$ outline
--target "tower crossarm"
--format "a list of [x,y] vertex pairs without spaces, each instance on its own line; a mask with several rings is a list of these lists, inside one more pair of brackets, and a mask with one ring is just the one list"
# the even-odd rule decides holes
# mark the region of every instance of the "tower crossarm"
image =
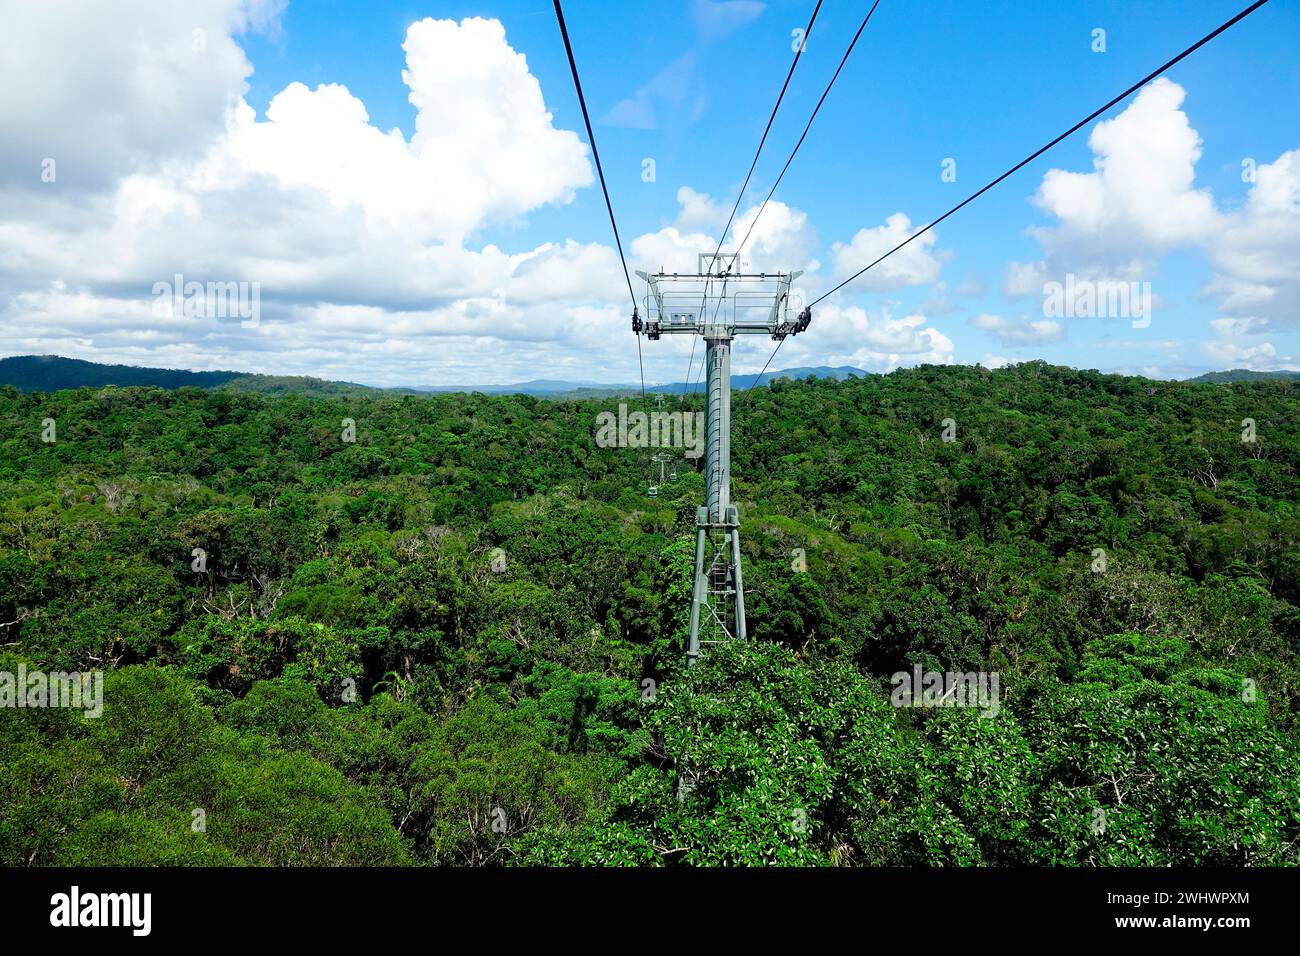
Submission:
[[702,271],[695,274],[661,271],[653,273],[638,270],[637,275],[647,283],[644,326],[648,338],[655,341],[663,335],[701,335],[707,338],[728,338],[743,334],[764,334],[778,339],[802,331],[808,323],[800,321],[807,309],[794,314],[792,284],[802,275],[801,271],[781,273],[730,271]]

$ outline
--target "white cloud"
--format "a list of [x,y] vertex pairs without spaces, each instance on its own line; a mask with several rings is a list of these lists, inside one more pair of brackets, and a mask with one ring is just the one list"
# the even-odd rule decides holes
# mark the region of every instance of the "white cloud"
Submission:
[[1218,298],[1221,312],[1273,326],[1300,326],[1300,148],[1282,154],[1274,163],[1259,165],[1244,208],[1227,216],[1222,231],[1207,248],[1217,273],[1205,290]]
[[816,247],[816,240],[806,213],[773,198],[765,207],[754,206],[738,215],[729,248],[739,250],[753,271],[783,272],[798,269],[810,270],[810,263]]
[[1243,208],[1232,212],[1218,208],[1210,191],[1195,187],[1195,168],[1202,155],[1202,141],[1181,108],[1186,94],[1182,87],[1164,78],[1151,83],[1117,118],[1098,124],[1088,140],[1094,154],[1094,172],[1048,171],[1033,201],[1057,220],[1054,226],[1030,229],[1046,255],[1041,261],[1010,263],[1002,290],[1009,296],[1042,296],[1046,281],[1063,281],[1067,273],[1096,282],[1151,281],[1160,256],[1179,248],[1201,249],[1215,271],[1204,287],[1205,294],[1215,299],[1228,324],[1218,329],[1220,340],[1205,347],[1215,358],[1269,361],[1272,354],[1262,344],[1229,346],[1224,336],[1300,325],[1300,149],[1284,153],[1273,162],[1260,164]]
[[1054,281],[1049,273],[1048,264],[1044,261],[1026,263],[1012,260],[1008,265],[1006,276],[1001,290],[1005,296],[1012,298],[1043,295],[1045,283]]
[[1225,338],[1245,335],[1260,331],[1265,324],[1262,319],[1254,318],[1221,318],[1210,321],[1210,326],[1218,337]]
[[[224,4],[226,30],[207,33],[208,52],[235,51],[221,97],[197,85],[214,104],[201,124],[180,130],[203,149],[163,150],[131,129],[141,105],[116,102],[117,87],[93,79],[119,68],[119,51],[102,36],[127,36],[168,63],[177,24],[202,21],[159,14],[152,4],[114,5],[114,23],[83,49],[64,102],[37,90],[34,106],[23,98],[35,85],[9,72],[26,61],[0,58],[0,82],[24,93],[4,98],[9,117],[42,110],[61,131],[82,112],[119,110],[120,136],[106,145],[122,152],[122,162],[104,167],[105,187],[61,175],[55,184],[0,184],[0,349],[162,365],[247,368],[320,374],[337,367],[349,379],[388,384],[443,380],[465,366],[533,377],[538,362],[581,363],[581,351],[606,344],[615,331],[628,332],[617,255],[606,245],[562,241],[519,252],[466,247],[465,237],[488,222],[514,219],[545,203],[565,203],[593,180],[586,149],[574,133],[554,128],[538,84],[495,20],[419,21],[407,31],[405,79],[418,115],[412,137],[371,126],[364,104],[341,85],[290,85],[274,98],[263,121],[242,99],[247,66],[231,32],[250,20],[252,5]],[[179,272],[188,279],[258,282],[264,321],[247,330],[235,322],[157,319],[152,313],[151,287]],[[40,14],[16,33],[54,59],[67,33],[47,29]],[[18,123],[4,137],[11,151],[39,154],[46,135],[40,127]],[[530,341],[529,355],[515,360],[507,342]],[[174,74],[155,76],[161,96]]]
[[725,225],[730,209],[704,193],[683,185],[677,192],[679,211],[673,223],[654,232],[635,237],[628,247],[633,267],[641,270],[692,273],[696,271],[699,254],[712,254],[717,248],[717,234]]
[[[820,265],[811,258],[816,246],[815,235],[804,212],[779,201],[770,201],[756,220],[760,207],[756,204],[740,212],[722,246],[723,252],[734,252],[747,234],[749,238],[742,252],[742,260],[750,271],[786,272],[797,270],[813,273]],[[718,248],[718,233],[726,223],[730,207],[688,187],[678,190],[679,214],[671,225],[635,238],[630,245],[631,256],[637,269],[696,272],[699,254],[712,255]]]
[[717,238],[701,231],[687,232],[676,226],[667,226],[654,233],[649,233],[635,238],[630,245],[631,258],[635,267],[646,271],[659,271],[693,273],[697,270],[698,254],[712,254],[717,247]]
[[1214,337],[1201,343],[1201,350],[1213,359],[1220,368],[1236,368],[1243,367],[1263,371],[1284,369],[1289,370],[1300,370],[1300,357],[1279,354],[1276,346],[1271,342],[1262,340],[1262,336],[1270,330],[1270,322],[1259,318],[1221,318],[1209,322]]
[[577,189],[594,182],[586,147],[573,132],[554,128],[537,80],[529,71],[525,58],[509,46],[500,21],[468,18],[460,22],[427,19],[411,24],[403,44],[408,64],[402,75],[416,109],[415,132],[408,143],[399,130],[384,132],[370,124],[364,104],[341,85],[322,85],[313,90],[294,82],[271,101],[264,122],[256,122],[249,107],[237,110],[230,134],[230,152],[246,171],[274,176],[283,187],[311,186],[325,193],[336,206],[358,205],[369,223],[448,242],[458,241],[488,221],[512,218],[544,204],[571,202]]
[[718,232],[726,225],[729,209],[725,204],[715,200],[707,194],[699,192],[688,186],[683,186],[678,189],[676,198],[680,208],[676,221],[677,226],[684,229],[702,228],[706,231]]
[[[152,301],[133,296],[118,298],[50,287],[17,295],[0,312],[0,328],[9,347],[16,352],[53,353],[105,362],[205,369],[233,369],[276,374],[300,374],[377,384],[424,384],[453,380],[483,383],[517,381],[572,370],[571,378],[592,379],[592,366],[582,357],[594,349],[607,349],[613,335],[628,333],[625,310],[601,305],[567,307],[562,313],[550,305],[522,305],[504,297],[463,298],[438,308],[402,311],[367,305],[264,303],[260,326],[243,329],[236,320],[158,317],[152,310]],[[635,380],[635,355],[627,379]]]
[[928,315],[947,315],[961,311],[963,307],[956,299],[982,298],[987,292],[987,288],[982,279],[968,278],[960,283],[954,288],[950,288],[946,281],[941,280],[933,284],[925,301],[921,307],[921,311]]
[[1045,281],[1063,282],[1067,274],[1094,282],[1151,281],[1156,259],[1172,249],[1195,245],[1215,234],[1223,222],[1209,191],[1194,187],[1195,165],[1202,155],[1202,141],[1181,108],[1185,95],[1183,88],[1162,77],[1143,89],[1123,112],[1095,126],[1087,140],[1094,155],[1092,172],[1082,173],[1053,168],[1046,173],[1032,201],[1055,219],[1054,226],[1029,228],[1045,252],[1043,261],[1009,263],[1003,292],[1012,297],[1041,295]]
[[0,9],[0,79],[6,91],[0,101],[0,187],[51,190],[41,179],[43,159],[54,159],[59,188],[110,189],[123,174],[154,169],[172,159],[196,159],[224,129],[227,110],[241,97],[252,68],[234,37],[247,29],[273,29],[283,0],[188,0],[184,3],[159,3],[154,0],[62,0],[56,3],[5,2]]
[[[50,5],[25,4],[0,33],[0,79],[11,92],[0,106],[0,351],[45,352],[137,364],[311,374],[384,384],[561,377],[634,381],[638,370],[621,270],[610,244],[562,239],[516,250],[472,241],[485,226],[516,222],[541,206],[567,203],[594,181],[586,147],[575,133],[555,127],[536,78],[495,19],[424,20],[411,26],[403,46],[415,127],[409,134],[374,126],[364,103],[341,84],[286,85],[260,118],[243,99],[251,68],[237,40],[247,28],[274,29],[279,0],[196,0],[183,11],[139,0],[106,5],[66,0],[85,31],[66,31]],[[1052,270],[1076,262],[1122,274],[1148,269],[1155,254],[1189,243],[1209,249],[1218,276],[1206,291],[1220,299],[1225,316],[1215,327],[1217,356],[1279,365],[1290,360],[1258,336],[1297,314],[1300,159],[1292,152],[1265,166],[1241,211],[1220,213],[1191,180],[1201,145],[1180,109],[1183,91],[1171,85],[1093,132],[1098,161],[1092,174],[1050,173],[1037,199],[1058,225],[1038,232],[1045,258],[1009,270],[1008,285],[1038,295]],[[940,282],[927,305],[903,317],[828,304],[816,309],[813,334],[787,340],[782,364],[851,364],[883,372],[904,364],[953,362],[953,343],[929,321],[958,296],[983,296],[983,283],[967,281],[951,291]],[[697,253],[712,251],[732,205],[683,185],[674,221],[627,244],[633,266],[695,271]],[[149,289],[179,271],[188,278],[259,281],[264,315],[260,325],[154,316]],[[776,200],[767,206],[744,251],[753,269],[806,271],[805,292],[822,287],[816,234],[804,211]],[[855,282],[854,290],[878,292],[938,282],[945,255],[931,231]],[[830,249],[834,277],[845,278],[916,231],[900,212]],[[1060,341],[1061,323],[982,316],[973,323],[1009,347]],[[682,337],[656,343],[645,355],[647,380],[679,379],[692,343]],[[698,4],[700,42],[749,21],[759,4]],[[771,343],[753,336],[737,346],[737,368],[762,366]],[[700,101],[662,90],[649,106],[697,109]],[[58,60],[57,83],[28,83],[34,63]],[[741,210],[724,250],[746,234],[758,207]],[[39,156],[58,156],[58,183],[39,182]],[[205,59],[191,60],[195,23],[208,23]]]
[[[943,257],[933,252],[937,234],[931,230],[910,243],[853,282],[848,288],[861,291],[893,291],[907,286],[933,283],[939,279]],[[873,262],[913,234],[911,220],[903,213],[894,213],[880,227],[860,229],[849,243],[836,243],[830,251],[837,279],[844,279]]]
[[1203,350],[1215,360],[1221,368],[1248,368],[1260,371],[1283,370],[1300,370],[1300,359],[1289,356],[1279,356],[1274,345],[1268,342],[1262,342],[1257,345],[1245,346],[1220,339],[1212,339],[1203,343]]
[[895,319],[886,307],[874,316],[857,306],[842,307],[831,304],[816,309],[813,328],[817,333],[816,343],[808,344],[800,337],[788,340],[782,355],[790,365],[800,364],[800,359],[821,356],[830,365],[852,365],[871,371],[889,371],[904,365],[931,364],[951,364],[954,360],[954,344],[944,333],[927,324],[927,317],[918,313]]
[[1062,341],[1065,336],[1065,329],[1062,323],[1049,319],[1028,320],[1024,319],[1013,321],[994,314],[982,313],[969,323],[979,329],[990,333],[1004,345],[1019,346],[1047,344]]
[[1058,220],[1059,226],[1030,230],[1050,253],[1062,259],[1082,258],[1112,265],[1130,263],[1135,256],[1161,251],[1206,238],[1219,229],[1219,216],[1209,191],[1194,188],[1195,165],[1202,155],[1202,141],[1180,108],[1186,94],[1182,87],[1161,77],[1141,91],[1129,107],[1113,119],[1098,123],[1087,140],[1094,154],[1094,172],[1082,174],[1053,168],[1047,172],[1033,201]]

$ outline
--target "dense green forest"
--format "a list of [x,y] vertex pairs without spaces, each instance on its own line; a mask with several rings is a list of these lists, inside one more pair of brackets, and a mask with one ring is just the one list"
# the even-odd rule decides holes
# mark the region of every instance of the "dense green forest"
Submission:
[[[0,709],[0,862],[7,865],[324,864],[1297,865],[1300,848],[1300,385],[1287,381],[1222,384],[1161,382],[1030,364],[1010,368],[926,367],[843,381],[783,381],[736,395],[732,469],[742,525],[750,641],[713,649],[696,668],[684,667],[695,513],[703,488],[697,462],[678,462],[679,480],[647,499],[648,450],[596,447],[595,416],[618,400],[562,401],[474,394],[309,396],[137,387],[30,393],[1,389],[0,669],[106,670],[102,717],[65,709]],[[997,672],[1002,700],[994,716],[967,707],[891,707],[891,674],[925,670]]]

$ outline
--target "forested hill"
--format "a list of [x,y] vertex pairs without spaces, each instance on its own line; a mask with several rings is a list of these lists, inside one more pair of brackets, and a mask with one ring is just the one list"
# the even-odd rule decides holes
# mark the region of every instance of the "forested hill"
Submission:
[[1195,382],[1227,383],[1232,382],[1269,381],[1293,381],[1300,380],[1300,371],[1259,371],[1244,369],[1234,369],[1225,371],[1208,372],[1189,380]]
[[292,394],[323,396],[341,396],[365,392],[382,393],[386,391],[397,393],[411,392],[407,389],[384,390],[356,384],[296,376],[274,376],[231,371],[193,371],[97,363],[51,355],[39,356],[16,356],[0,359],[0,386],[9,385],[26,392],[48,392],[86,387],[116,387],[149,386],[165,388],[222,388],[273,395]]
[[[735,396],[733,451],[751,642],[714,649],[689,673],[683,667],[700,462],[682,459],[656,499],[647,498],[650,449],[598,448],[595,416],[620,400],[564,401],[485,395],[278,397],[223,390],[115,388],[33,395],[1,388],[3,514],[0,518],[0,668],[108,669],[102,716],[0,708],[0,862],[5,864],[204,863],[428,863],[1277,865],[1300,863],[1300,398],[1295,382],[1192,384],[1110,376],[1031,363],[1005,369],[926,367],[852,380],[783,381]],[[915,668],[996,673],[1002,693],[996,709],[892,707],[890,675]]]
[[230,371],[196,372],[98,363],[52,355],[28,355],[0,358],[0,384],[11,385],[22,391],[56,391],[69,388],[114,386],[155,386],[164,388],[193,387],[214,387],[238,378],[242,373]]

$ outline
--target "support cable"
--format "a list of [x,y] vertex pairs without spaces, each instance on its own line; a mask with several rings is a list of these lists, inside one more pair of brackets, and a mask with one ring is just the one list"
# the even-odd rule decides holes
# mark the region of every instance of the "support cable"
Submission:
[[630,280],[630,276],[599,153],[581,83],[577,66],[560,0],[554,0],[554,6],[588,137],[622,266],[628,291],[633,305],[633,324],[637,340],[638,362],[640,371],[642,404],[646,401],[644,370],[641,347],[640,322],[636,297]]
[[[772,198],[804,142],[816,117],[847,62],[880,2],[875,0],[846,49],[837,67],[812,112],[809,119],[780,172],[751,222],[744,237],[735,249],[738,254],[742,251],[752,234],[756,224]],[[721,298],[714,312],[714,323],[721,308]]]
[[799,60],[803,54],[823,1],[817,0],[816,4],[795,54],[780,92],[772,110],[761,138],[753,160],[734,204],[726,225],[721,233],[713,259],[715,265],[727,234],[730,230],[741,202],[756,167],[780,106],[786,93]]
[[757,386],[767,371],[784,341],[784,339],[780,339],[761,371],[759,375],[749,387],[746,391],[751,390]]
[[803,143],[817,115],[844,67],[871,18],[881,0],[875,0],[849,45],[831,79],[814,109],[801,135],[795,145],[782,169],[750,225],[744,238],[737,248],[736,252],[741,252],[751,235],[758,220],[776,191]]
[[[1266,4],[1269,0],[1258,0],[1153,71],[1023,160],[863,268],[812,302],[809,307],[815,306],[846,286],[925,233],[982,195],[1134,93]],[[780,339],[759,376],[746,392],[757,386],[785,340]]]
[[[814,8],[777,99],[771,112],[753,160],[735,202],[727,223],[720,236],[712,262],[716,264],[726,236],[730,229],[750,181],[798,62],[803,53],[821,7],[823,0],[817,0]],[[691,380],[695,341],[693,340],[683,394],[684,399]],[[707,301],[707,286],[702,296],[699,317],[703,317]],[[724,278],[723,295],[725,295],[726,282]]]
[[871,263],[816,299],[809,307],[815,306],[859,277],[1021,169],[1193,53],[1226,31],[1269,1],[1257,0],[1255,2],[1137,82],[1039,149],[906,239]]

